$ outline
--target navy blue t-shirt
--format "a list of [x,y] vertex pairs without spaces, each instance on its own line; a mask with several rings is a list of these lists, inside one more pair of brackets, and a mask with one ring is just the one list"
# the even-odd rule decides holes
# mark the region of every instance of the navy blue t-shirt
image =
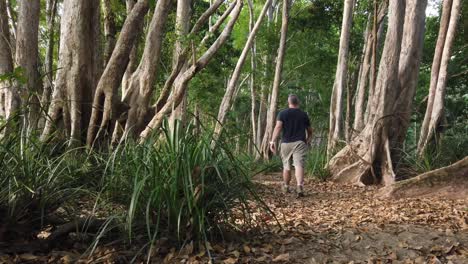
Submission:
[[306,141],[306,129],[310,127],[310,121],[308,115],[303,111],[297,108],[289,108],[281,111],[277,116],[277,120],[283,122],[282,137],[282,143],[289,143],[299,141]]

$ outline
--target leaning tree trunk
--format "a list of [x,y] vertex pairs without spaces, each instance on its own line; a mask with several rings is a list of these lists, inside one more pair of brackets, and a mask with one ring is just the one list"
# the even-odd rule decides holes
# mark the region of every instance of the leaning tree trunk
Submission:
[[431,73],[431,79],[429,91],[429,96],[424,120],[422,126],[418,146],[418,154],[422,155],[427,147],[428,143],[434,136],[435,132],[443,119],[444,111],[444,102],[447,78],[447,69],[450,59],[452,46],[455,36],[461,5],[461,0],[446,0],[444,3],[438,39],[437,41]]
[[[10,34],[8,22],[7,8],[5,0],[0,0],[0,69],[0,76],[3,76],[7,74],[11,74],[13,71],[13,62],[11,50],[10,45]],[[0,111],[1,117],[7,120],[12,116],[12,114],[18,110],[19,98],[18,92],[16,88],[13,84],[11,80],[5,79],[7,80],[0,81]]]
[[[165,116],[170,113],[172,109],[180,104],[187,89],[187,83],[199,72],[205,67],[221,47],[222,47],[229,37],[243,7],[243,0],[237,0],[234,10],[230,14],[230,19],[224,29],[216,40],[199,59],[194,62],[185,72],[181,73],[174,83],[175,88],[174,92],[161,109],[157,109],[157,112],[149,123],[146,128],[140,135],[140,140],[141,142],[148,138],[152,131],[159,131]],[[185,87],[185,89],[178,89],[181,87]],[[196,30],[192,29],[192,33]],[[197,27],[198,22],[194,27]]]
[[222,131],[223,127],[228,111],[230,110],[234,100],[233,96],[235,91],[238,86],[239,80],[241,74],[242,68],[245,63],[247,56],[253,45],[256,35],[269,8],[272,0],[267,0],[251,32],[250,32],[241,54],[238,60],[235,68],[228,83],[225,94],[222,100],[217,117],[217,121],[214,132],[214,140],[216,141],[219,137]]
[[342,108],[343,93],[346,85],[349,44],[353,12],[355,1],[353,0],[345,0],[340,40],[338,60],[335,80],[332,92],[330,106],[330,116],[328,140],[327,150],[327,154],[329,157],[332,155],[341,136],[342,130],[343,113]]
[[[366,87],[371,88],[373,80],[371,80],[370,72],[375,64],[371,62],[378,53],[373,51],[376,50],[379,39],[375,37],[377,35],[377,28],[380,28],[385,17],[387,4],[384,0],[377,12],[377,3],[375,0],[373,22],[369,19],[366,29],[365,45],[363,51],[363,56],[360,69],[356,94],[357,94],[355,104],[355,113],[353,125],[353,130],[358,133],[361,131],[365,124],[364,119],[366,92]],[[369,88],[369,95],[371,94]],[[373,76],[375,76],[374,72]]]
[[38,39],[40,8],[40,0],[31,0],[29,1],[22,1],[18,2],[18,18],[16,38],[16,53],[15,58],[16,64],[24,70],[24,76],[27,81],[23,84],[18,84],[20,90],[23,114],[23,129],[27,130],[27,135],[30,135],[33,130],[35,130],[40,114],[39,94],[41,86],[39,82],[38,61]]
[[98,77],[101,62],[98,56],[99,52],[94,43],[98,43],[99,35],[98,27],[100,18],[99,7],[99,2],[94,0],[65,0],[63,4],[63,13],[61,19],[61,27],[58,69],[51,104],[49,108],[48,117],[41,138],[43,140],[48,140],[57,126],[59,121],[63,120],[65,136],[70,140],[68,144],[81,144],[85,138],[87,128],[91,112],[91,104]]
[[468,156],[449,166],[427,172],[413,178],[395,183],[380,190],[378,195],[382,197],[394,199],[412,197],[431,197],[440,196],[452,199],[456,198],[465,199],[468,197]]
[[[177,40],[175,46],[173,57],[173,67],[176,67],[177,62],[179,57],[183,51],[184,47],[182,41],[187,35],[190,31],[191,5],[191,0],[177,0],[176,25],[176,29]],[[170,116],[170,121],[169,123],[172,128],[175,128],[175,124],[176,120],[180,121],[183,126],[185,122],[185,120],[188,96],[185,92],[183,96],[182,102],[179,106],[174,108]],[[182,72],[186,70],[188,66],[186,62],[181,69]],[[185,89],[185,87],[180,87],[180,89]]]
[[389,147],[389,135],[390,117],[394,116],[393,109],[397,96],[399,59],[403,32],[403,24],[405,12],[405,0],[390,0],[389,9],[389,20],[387,34],[379,69],[379,75],[374,96],[370,99],[376,110],[369,117],[369,121],[359,135],[329,161],[328,166],[334,180],[344,182],[350,182],[363,184],[375,183],[378,175],[386,180],[394,177]]
[[261,148],[264,159],[269,159],[270,157],[269,142],[271,139],[273,131],[275,125],[277,106],[278,97],[281,80],[281,76],[282,72],[284,59],[286,51],[286,43],[288,27],[290,3],[289,0],[283,0],[282,19],[280,42],[276,63],[275,75],[273,85],[270,102],[270,106],[268,110],[267,117],[267,122],[265,132],[262,143]]
[[111,134],[110,129],[114,127],[113,121],[119,117],[121,110],[123,106],[119,104],[118,89],[129,62],[131,53],[134,48],[134,45],[143,28],[144,18],[149,8],[149,4],[147,0],[140,0],[133,8],[127,18],[120,33],[113,52],[101,77],[98,83],[94,97],[92,112],[88,129],[87,140],[87,145],[91,145],[100,134]]
[[[133,47],[129,57],[130,57],[129,60],[125,73],[123,77],[121,88],[121,92],[122,96],[123,96],[128,88],[130,80],[131,75],[133,74],[136,69],[138,65],[137,57],[138,45],[138,40],[139,36],[137,36]],[[126,0],[126,5],[127,15],[128,17],[131,13],[136,3],[136,0]]]

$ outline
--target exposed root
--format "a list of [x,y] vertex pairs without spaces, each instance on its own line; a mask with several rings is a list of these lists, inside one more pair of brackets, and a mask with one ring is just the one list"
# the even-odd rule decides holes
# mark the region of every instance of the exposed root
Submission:
[[379,192],[378,196],[389,198],[419,197],[424,196],[441,196],[451,198],[468,198],[468,156],[463,159],[449,166],[431,171],[425,173],[410,179],[398,182],[384,188]]

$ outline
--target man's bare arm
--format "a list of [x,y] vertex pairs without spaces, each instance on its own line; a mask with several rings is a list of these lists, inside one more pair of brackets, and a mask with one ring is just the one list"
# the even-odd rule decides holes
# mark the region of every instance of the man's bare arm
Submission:
[[271,141],[274,142],[276,142],[278,137],[279,137],[280,133],[282,129],[283,122],[282,121],[278,121],[277,120],[276,125],[274,129]]

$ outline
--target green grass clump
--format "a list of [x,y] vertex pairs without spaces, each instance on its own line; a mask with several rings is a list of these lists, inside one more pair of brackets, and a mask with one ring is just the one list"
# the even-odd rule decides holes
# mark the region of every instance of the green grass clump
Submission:
[[312,146],[309,151],[307,158],[305,171],[308,175],[316,178],[322,181],[324,181],[328,179],[330,175],[328,170],[325,167],[327,163],[327,152],[325,143],[317,146]]
[[106,168],[102,180],[104,198],[113,203],[122,204],[125,209],[118,217],[130,240],[138,237],[150,242],[161,237],[167,237],[179,242],[210,239],[228,229],[240,230],[253,223],[251,216],[251,201],[261,202],[252,190],[252,184],[242,162],[233,155],[227,143],[222,140],[213,147],[211,134],[195,135],[192,125],[184,128],[178,126],[171,132],[166,123],[163,134],[156,139],[140,145],[128,142],[120,145],[109,155]]

